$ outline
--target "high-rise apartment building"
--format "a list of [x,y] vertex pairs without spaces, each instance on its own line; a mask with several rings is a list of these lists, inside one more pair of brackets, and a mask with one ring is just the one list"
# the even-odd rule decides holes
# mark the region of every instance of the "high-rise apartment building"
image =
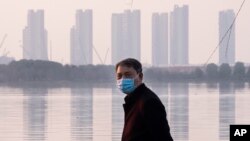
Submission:
[[175,6],[173,11],[171,12],[170,17],[170,64],[173,65],[188,65],[189,63],[189,9],[187,5],[182,6],[184,7]]
[[47,46],[48,42],[47,31],[44,26],[44,10],[40,10],[36,11],[32,10],[29,10],[28,13],[28,21],[27,25],[23,31],[23,57],[24,59],[41,60],[48,60]]
[[152,16],[152,65],[155,66],[167,66],[168,64],[168,14],[166,13],[158,14],[160,13],[154,13]]
[[220,11],[219,14],[219,40],[221,40],[224,36],[224,38],[220,45],[219,52],[219,64],[226,63],[230,64],[234,64],[235,62],[235,25],[232,26],[232,27],[226,35],[226,33],[232,24],[234,20],[235,16],[235,14],[233,10],[228,10],[224,11]]
[[120,61],[121,60],[127,58],[134,58],[140,60],[141,56],[140,53],[141,39],[140,30],[141,32],[140,25],[140,11],[138,10],[131,11],[129,10],[125,10],[124,13],[112,14],[112,60],[111,58],[112,62],[113,65]]
[[70,60],[71,64],[76,65],[81,65],[92,64],[93,62],[93,38],[92,19],[92,10],[87,10],[83,12],[82,10],[77,10],[76,15],[76,24],[71,28],[70,39],[71,40],[70,45]]

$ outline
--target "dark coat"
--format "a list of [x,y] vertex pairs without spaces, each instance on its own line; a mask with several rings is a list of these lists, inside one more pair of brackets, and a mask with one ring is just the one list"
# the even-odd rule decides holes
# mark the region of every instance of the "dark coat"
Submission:
[[146,84],[141,84],[131,93],[126,96],[125,99],[125,104],[123,105],[125,113],[125,122],[122,137],[122,141],[173,141],[172,136],[171,138],[170,130],[168,122],[166,118],[166,113],[164,105],[161,102],[157,95],[148,88],[144,85]]

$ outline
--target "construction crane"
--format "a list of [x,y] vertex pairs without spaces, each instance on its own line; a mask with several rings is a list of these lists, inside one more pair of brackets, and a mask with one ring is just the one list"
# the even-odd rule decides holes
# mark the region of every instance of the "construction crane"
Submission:
[[7,57],[10,52],[8,51],[4,53],[3,54],[2,56],[4,57]]
[[22,52],[26,54],[28,58],[25,58],[25,56],[23,56],[23,59],[26,59],[31,58],[32,55],[31,54],[28,50],[25,49],[21,42],[22,41],[19,41],[20,43],[19,47],[24,51]]
[[[0,50],[3,45],[7,37],[7,35],[6,33],[2,39],[1,43],[0,44]],[[6,52],[6,48],[4,48],[3,53],[2,57],[3,56],[6,56],[10,53],[8,52],[10,51]]]
[[128,5],[132,10],[133,4],[133,0],[129,0],[129,1],[126,2],[125,0],[125,4]]
[[0,48],[3,46],[5,39],[6,41],[7,35],[6,33],[2,39],[0,46]]
[[106,62],[107,56],[109,52],[109,47],[106,52],[106,54],[104,60],[104,65]]
[[6,57],[10,52],[5,49],[7,48],[4,48],[2,55],[3,56],[5,56]]
[[93,44],[92,48],[93,46],[93,49],[95,52],[98,58],[101,63],[101,64],[105,64],[104,63],[99,54]]
[[[9,55],[10,51],[6,50],[6,49],[5,47],[1,53],[0,57],[1,59],[4,58],[10,59],[10,57],[6,57]],[[2,39],[2,40],[0,44],[0,49],[1,49],[8,35],[9,34],[5,34],[3,38]],[[11,60],[12,60],[12,59],[11,58]]]
[[104,65],[106,62],[107,56],[109,52],[109,48],[108,48],[104,57],[104,59],[102,59],[100,55],[94,46],[93,44],[93,49],[98,58],[102,65]]

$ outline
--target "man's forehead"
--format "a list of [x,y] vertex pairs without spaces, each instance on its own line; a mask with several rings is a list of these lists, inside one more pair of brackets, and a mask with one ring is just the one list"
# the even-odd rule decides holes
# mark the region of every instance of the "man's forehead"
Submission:
[[122,73],[129,72],[136,72],[136,71],[133,67],[123,66],[118,66],[117,71],[117,73],[121,73],[122,71]]

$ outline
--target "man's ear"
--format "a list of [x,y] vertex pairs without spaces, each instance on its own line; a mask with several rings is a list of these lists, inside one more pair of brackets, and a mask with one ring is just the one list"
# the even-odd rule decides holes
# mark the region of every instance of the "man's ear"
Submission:
[[143,73],[140,73],[139,75],[140,79],[143,79]]

